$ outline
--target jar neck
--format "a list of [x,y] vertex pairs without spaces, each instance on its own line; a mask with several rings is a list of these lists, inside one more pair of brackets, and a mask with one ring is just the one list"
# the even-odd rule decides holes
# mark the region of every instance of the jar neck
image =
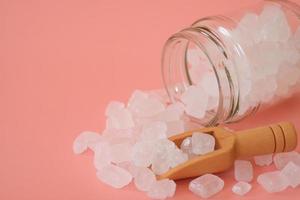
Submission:
[[183,30],[175,34],[169,38],[164,47],[162,61],[162,71],[164,84],[167,92],[172,102],[178,101],[180,97],[193,82],[191,79],[191,75],[188,69],[187,55],[191,44],[195,47],[200,50],[201,54],[204,55],[209,62],[210,68],[214,75],[218,89],[218,104],[215,110],[207,112],[204,119],[192,119],[205,126],[210,126],[225,123],[230,121],[234,118],[238,108],[238,87],[237,80],[232,61],[227,51],[227,47],[220,37],[214,32],[214,30],[206,26],[198,26],[196,27],[191,27]]

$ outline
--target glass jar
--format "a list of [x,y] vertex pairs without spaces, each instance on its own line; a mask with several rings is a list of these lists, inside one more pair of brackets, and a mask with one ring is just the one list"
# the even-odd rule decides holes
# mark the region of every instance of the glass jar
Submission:
[[162,59],[162,71],[165,87],[172,102],[182,102],[185,106],[185,110],[191,119],[206,126],[235,122],[248,116],[263,108],[292,95],[300,86],[300,7],[293,2],[280,0],[265,0],[255,5],[232,13],[203,18],[197,21],[187,28],[171,36],[167,41],[164,47]]

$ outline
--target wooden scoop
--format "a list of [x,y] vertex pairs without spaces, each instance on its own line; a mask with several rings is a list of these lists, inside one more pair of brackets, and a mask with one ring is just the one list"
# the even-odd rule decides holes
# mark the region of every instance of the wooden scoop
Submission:
[[280,123],[248,130],[238,131],[234,133],[232,131],[219,127],[215,127],[205,128],[188,132],[168,138],[172,140],[179,148],[182,141],[187,137],[192,136],[193,132],[201,132],[209,134],[215,137],[216,142],[215,151],[207,154],[195,157],[171,169],[157,178],[162,179],[167,178],[175,180],[198,176],[208,173],[215,173],[225,171],[231,167],[236,159],[241,159],[253,156],[274,153],[292,151],[297,145],[297,134],[293,124],[286,122],[282,122]]

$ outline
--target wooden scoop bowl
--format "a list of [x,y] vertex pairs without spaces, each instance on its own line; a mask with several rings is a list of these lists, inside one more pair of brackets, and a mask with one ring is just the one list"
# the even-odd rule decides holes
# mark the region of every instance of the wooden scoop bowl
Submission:
[[218,127],[212,127],[195,130],[183,133],[169,138],[171,140],[179,147],[183,140],[187,137],[192,136],[193,132],[201,132],[209,134],[215,137],[216,142],[215,151],[207,154],[195,157],[171,169],[157,178],[162,179],[167,178],[175,180],[199,176],[208,173],[216,173],[224,171],[231,167],[236,159],[240,159],[259,155],[291,151],[297,146],[297,134],[293,124],[286,122],[282,122],[280,123],[248,130],[233,132],[224,128]]

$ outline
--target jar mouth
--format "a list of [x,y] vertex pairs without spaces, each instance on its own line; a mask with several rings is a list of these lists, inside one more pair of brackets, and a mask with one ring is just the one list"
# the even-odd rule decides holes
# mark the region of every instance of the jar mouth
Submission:
[[[223,50],[219,42],[208,33],[206,29],[192,27],[192,28],[185,29],[169,38],[164,47],[162,59],[162,74],[165,88],[172,103],[180,100],[181,95],[192,85],[199,85],[205,89],[206,86],[209,86],[203,91],[210,93],[208,100],[208,107],[203,118],[189,116],[192,120],[205,126],[212,126],[224,121],[227,115],[226,111],[228,103],[224,101],[225,97],[231,97],[228,93],[230,87],[225,70],[220,70],[220,66],[225,63],[217,63],[221,60],[226,57],[226,53]],[[205,87],[203,87],[203,79],[207,79],[207,75],[211,77]],[[210,90],[214,91],[213,95]],[[223,93],[227,91],[227,95]]]

